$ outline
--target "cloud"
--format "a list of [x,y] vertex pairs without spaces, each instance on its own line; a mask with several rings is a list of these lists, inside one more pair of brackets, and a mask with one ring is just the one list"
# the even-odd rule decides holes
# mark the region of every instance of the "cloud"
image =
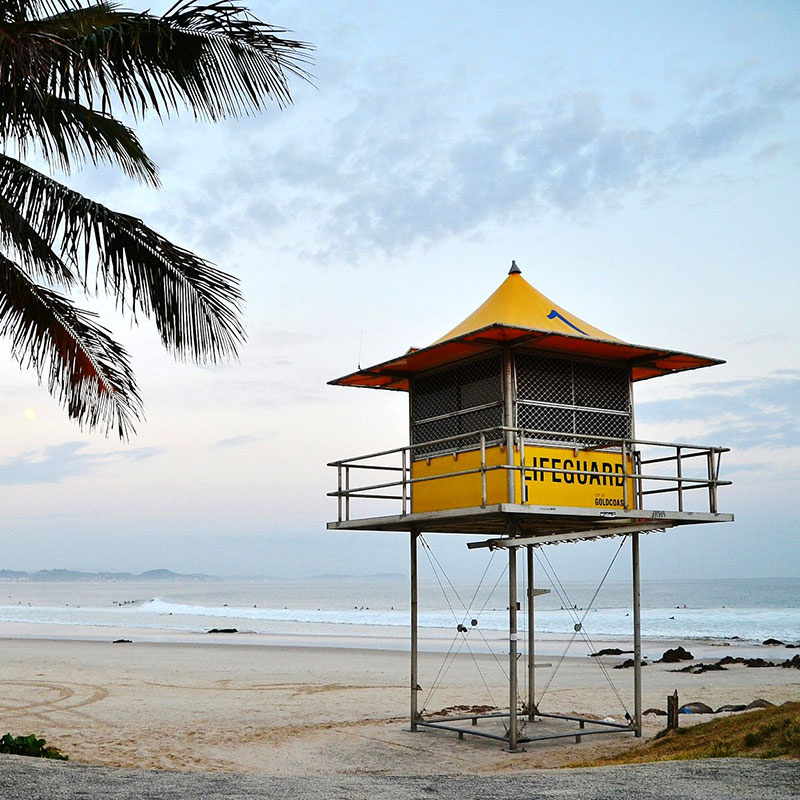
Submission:
[[[529,98],[496,104],[489,114],[455,116],[451,103],[436,94],[423,110],[402,92],[398,99],[386,91],[364,91],[354,105],[336,115],[311,136],[282,141],[247,130],[235,165],[224,163],[225,180],[210,175],[206,189],[193,196],[195,216],[217,218],[219,245],[226,245],[231,230],[241,232],[243,224],[264,234],[298,225],[306,247],[320,258],[335,255],[356,258],[370,247],[392,254],[417,244],[472,231],[490,222],[529,221],[547,212],[566,214],[590,212],[600,206],[617,203],[632,191],[660,189],[698,167],[753,143],[757,161],[787,153],[792,143],[768,144],[760,136],[780,123],[785,107],[800,100],[800,78],[796,75],[759,83],[745,81],[746,66],[732,73],[700,78],[684,108],[660,126],[640,124],[641,113],[628,120],[611,119],[601,94],[577,91],[541,103]],[[233,228],[219,214],[224,206],[237,223]],[[178,204],[171,211],[177,218],[186,211]]]
[[220,440],[208,446],[211,449],[233,449],[248,445],[259,441],[264,437],[249,435],[238,435]]
[[119,461],[139,461],[155,457],[163,451],[159,448],[147,447],[101,453],[84,452],[88,445],[83,442],[68,442],[49,447],[41,451],[30,451],[8,460],[0,465],[0,485],[26,485],[59,483],[65,479],[89,473],[108,466]]
[[657,400],[637,403],[637,419],[645,425],[657,424],[663,432],[667,430],[678,439],[688,436],[692,438],[712,436],[716,442],[733,448],[750,449],[769,447],[789,449],[800,446],[800,416],[797,411],[800,406],[800,370],[782,370],[756,380],[742,380],[710,384],[697,384],[681,399]]

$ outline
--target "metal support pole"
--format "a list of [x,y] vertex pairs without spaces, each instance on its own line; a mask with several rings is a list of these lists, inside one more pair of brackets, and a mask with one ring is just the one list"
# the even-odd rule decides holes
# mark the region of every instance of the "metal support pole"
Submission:
[[486,466],[486,445],[485,432],[480,434],[481,484],[481,506],[485,509],[487,502]]
[[517,740],[518,736],[517,725],[517,578],[516,553],[517,547],[508,547],[509,559],[508,576],[509,598],[509,731],[509,751],[513,752],[517,750]]
[[[513,393],[514,387],[512,353],[507,349],[504,353],[504,424],[506,428],[514,428],[514,398]],[[511,504],[515,503],[514,432],[507,430],[505,435],[507,474],[507,502]]]
[[345,465],[345,488],[346,492],[345,499],[345,518],[348,522],[350,519],[350,469],[349,465]]
[[641,630],[640,607],[640,566],[639,533],[631,534],[632,548],[633,598],[634,653],[634,721],[635,737],[640,738],[642,734],[642,692],[641,669]]
[[713,451],[710,450],[707,456],[708,473],[709,511],[712,513],[717,513],[716,481],[717,477],[715,473],[714,464],[714,456]]
[[527,592],[528,614],[528,694],[527,703],[528,719],[533,721],[535,706],[535,687],[534,666],[535,646],[534,623],[535,618],[534,609],[534,549],[532,545],[527,545],[526,550],[528,587]]
[[408,487],[407,476],[407,458],[408,452],[404,449],[402,452],[402,490],[401,494],[402,498],[402,504],[401,511],[402,515],[406,515],[407,511],[407,491]]
[[341,522],[342,520],[342,505],[343,507],[342,498],[342,466],[340,463],[337,467],[338,481],[338,493],[337,497],[338,507],[338,521]]
[[626,441],[622,442],[621,450],[623,470],[623,508],[627,511],[629,508],[628,483],[628,465],[627,454],[628,450]]
[[418,586],[417,541],[419,534],[417,530],[412,530],[410,534],[410,566],[411,578],[410,582],[411,590],[410,603],[411,611],[410,615],[411,643],[410,685],[411,689],[410,704],[410,731],[417,731],[418,710],[417,705],[419,687],[418,686]]

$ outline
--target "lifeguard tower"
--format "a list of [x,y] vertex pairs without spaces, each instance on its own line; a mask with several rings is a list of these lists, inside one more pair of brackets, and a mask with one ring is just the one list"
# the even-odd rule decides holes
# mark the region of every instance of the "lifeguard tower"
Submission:
[[[625,725],[571,717],[580,724],[580,735],[623,730],[642,736],[639,574],[639,534],[685,525],[732,521],[733,515],[718,511],[717,496],[721,458],[728,448],[635,439],[633,385],[637,381],[723,363],[713,358],[629,343],[609,335],[555,304],[527,282],[514,262],[501,286],[465,320],[429,346],[331,381],[335,384],[409,392],[410,444],[394,449],[336,461],[338,518],[327,527],[335,531],[403,531],[411,534],[411,730],[423,726],[504,739],[512,752],[523,742],[560,735],[520,736],[519,720],[550,716],[538,710],[534,695],[534,548],[547,544],[617,536],[630,537],[632,545],[632,598],[634,653],[634,715]],[[476,715],[463,718],[473,724],[460,727],[455,719],[424,719],[418,712],[418,653],[417,576],[418,536],[429,531],[487,536],[467,546],[508,550],[509,702],[507,731],[501,736],[479,730]],[[517,549],[527,552],[528,701],[518,704]],[[397,503],[391,513],[356,515],[354,508],[368,503]]]

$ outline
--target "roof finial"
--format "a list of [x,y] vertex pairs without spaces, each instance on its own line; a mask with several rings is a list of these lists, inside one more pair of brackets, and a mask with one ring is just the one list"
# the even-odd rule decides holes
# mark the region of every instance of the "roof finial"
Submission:
[[508,274],[510,275],[515,274],[521,274],[521,270],[517,265],[515,260],[512,260],[512,262],[511,267]]

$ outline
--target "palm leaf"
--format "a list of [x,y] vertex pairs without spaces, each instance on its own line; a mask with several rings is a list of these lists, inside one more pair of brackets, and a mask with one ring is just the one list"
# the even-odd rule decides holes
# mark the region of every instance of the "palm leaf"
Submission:
[[[309,78],[306,66],[310,44],[283,37],[287,30],[257,21],[244,8],[229,2],[203,4],[190,0],[178,3],[162,17],[119,10],[115,3],[99,2],[86,7],[76,5],[63,12],[43,19],[7,24],[0,40],[0,88],[20,84],[20,74],[35,82],[40,91],[108,110],[116,100],[130,113],[167,115],[188,106],[196,116],[212,120],[259,111],[269,98],[284,106],[291,102],[286,74]],[[4,73],[17,69],[16,77],[7,77]]]
[[[61,260],[82,265],[82,280],[88,291],[101,287],[115,297],[122,311],[153,318],[165,347],[178,357],[213,362],[235,356],[244,335],[239,318],[241,299],[237,280],[188,251],[173,244],[135,217],[119,213],[91,200],[12,158],[0,154],[0,194],[52,246],[59,242]],[[99,284],[92,288],[88,274],[96,268]]]
[[0,253],[0,335],[10,338],[12,356],[25,368],[34,368],[41,382],[46,381],[49,390],[67,410],[69,416],[83,426],[103,428],[107,433],[113,430],[124,440],[134,432],[133,422],[143,418],[141,401],[126,351],[111,338],[107,330],[94,323],[92,314],[77,308],[67,299],[47,288],[35,284],[15,262]]
[[56,254],[49,243],[45,241],[22,214],[0,194],[0,245],[5,252],[15,254],[28,273],[41,277],[50,283],[68,287],[73,286],[77,281],[75,272],[66,266]]
[[115,163],[129,176],[154,186],[159,186],[157,167],[144,151],[134,131],[109,115],[53,95],[43,95],[39,92],[0,92],[0,141],[5,146],[12,142],[23,155],[34,146],[38,147],[47,162],[67,172],[80,165],[87,159],[96,164],[103,160]]

